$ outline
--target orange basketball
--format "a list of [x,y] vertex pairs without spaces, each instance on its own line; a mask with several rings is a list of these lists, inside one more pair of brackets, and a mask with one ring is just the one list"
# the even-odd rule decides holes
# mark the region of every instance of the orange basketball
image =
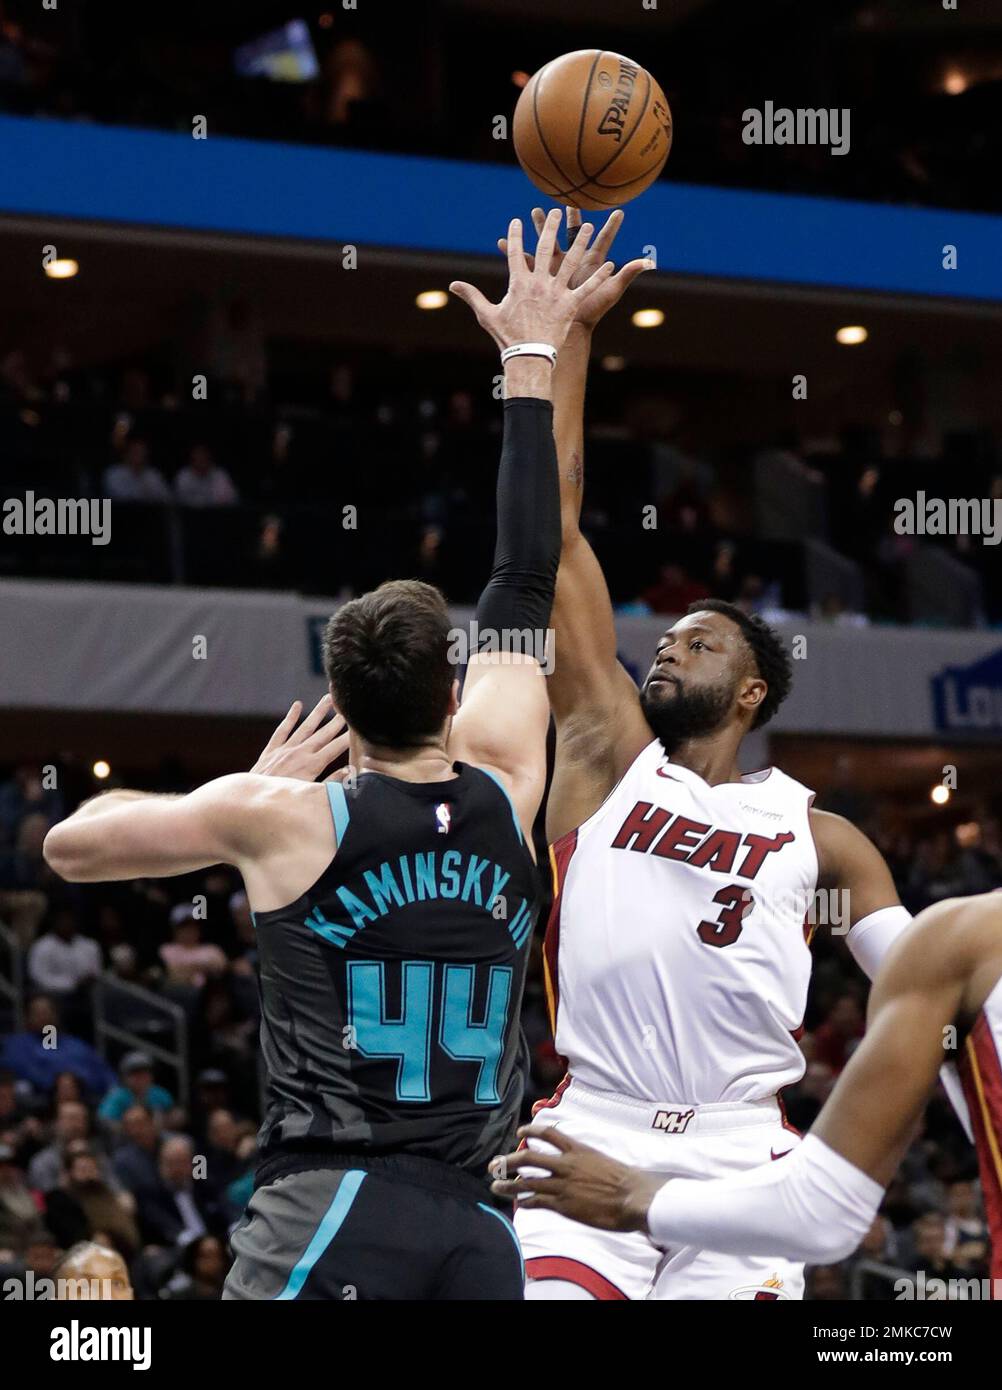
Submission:
[[646,70],[620,54],[598,50],[583,50],[563,55],[544,66],[530,79],[520,96],[514,113],[513,132],[516,154],[525,173],[540,191],[561,203],[588,210],[601,210],[624,204],[646,190],[663,168],[672,144],[672,115],[661,87]]

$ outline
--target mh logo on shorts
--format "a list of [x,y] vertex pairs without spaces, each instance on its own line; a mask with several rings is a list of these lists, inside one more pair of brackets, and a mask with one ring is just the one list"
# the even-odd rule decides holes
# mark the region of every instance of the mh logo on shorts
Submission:
[[685,1110],[657,1110],[651,1128],[667,1133],[681,1133],[685,1131],[695,1112],[693,1108]]

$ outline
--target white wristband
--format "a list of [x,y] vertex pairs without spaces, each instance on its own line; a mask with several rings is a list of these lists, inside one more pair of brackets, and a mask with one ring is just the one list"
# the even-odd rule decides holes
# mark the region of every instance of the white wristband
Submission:
[[550,362],[551,366],[555,365],[557,354],[556,348],[549,344],[541,342],[525,342],[512,345],[502,350],[501,355],[501,362],[503,366],[509,359],[519,356],[536,356],[545,358]]

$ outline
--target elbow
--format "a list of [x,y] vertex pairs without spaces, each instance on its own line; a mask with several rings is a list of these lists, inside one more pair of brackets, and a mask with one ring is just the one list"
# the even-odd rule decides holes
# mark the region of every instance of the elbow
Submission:
[[67,831],[66,823],[62,822],[50,828],[43,841],[42,854],[46,864],[58,877],[70,882],[83,882],[82,868],[79,856],[73,852],[73,838],[72,831]]
[[790,1243],[790,1248],[783,1252],[787,1258],[813,1266],[825,1266],[837,1264],[850,1257],[858,1249],[865,1232],[861,1234],[854,1228],[844,1225],[828,1225],[824,1227],[818,1226],[801,1234],[796,1241]]

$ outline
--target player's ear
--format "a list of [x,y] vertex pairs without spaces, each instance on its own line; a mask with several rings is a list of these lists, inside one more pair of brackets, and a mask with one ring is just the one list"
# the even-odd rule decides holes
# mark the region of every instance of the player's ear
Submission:
[[460,691],[460,684],[458,678],[453,680],[450,694],[450,698],[448,710],[448,717],[453,717],[458,712],[460,705],[459,693]]
[[768,690],[767,683],[760,676],[748,677],[743,684],[739,699],[739,703],[743,708],[751,713],[756,714],[766,697]]

